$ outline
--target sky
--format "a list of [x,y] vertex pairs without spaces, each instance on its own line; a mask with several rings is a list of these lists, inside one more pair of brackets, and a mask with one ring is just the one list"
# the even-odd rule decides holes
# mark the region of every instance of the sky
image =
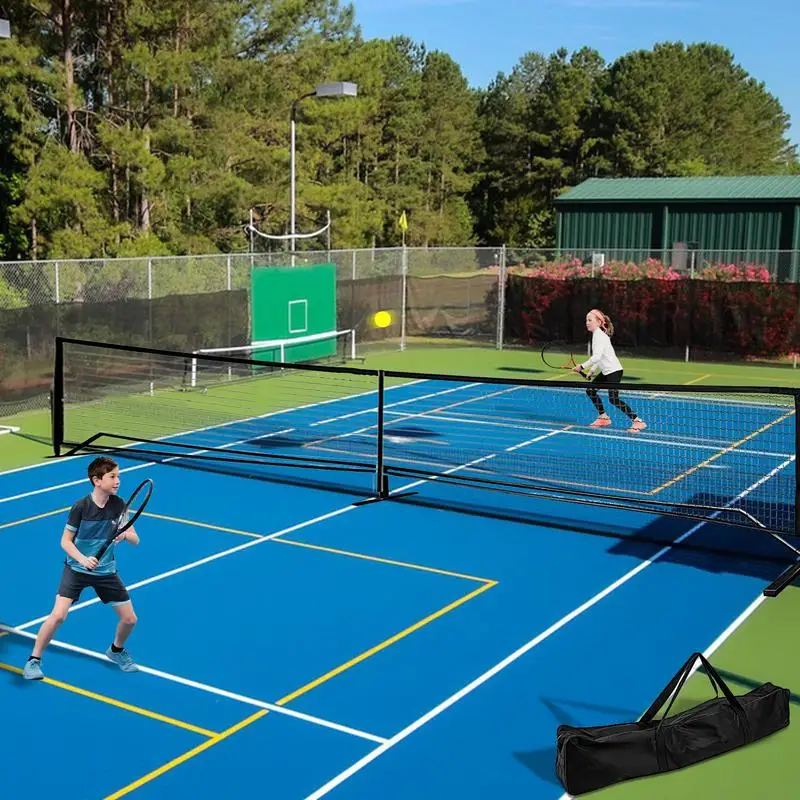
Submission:
[[660,41],[713,42],[731,50],[736,62],[777,97],[793,121],[789,134],[793,143],[800,145],[800,90],[797,36],[800,31],[800,0],[602,0],[352,0],[358,25],[366,39],[406,35],[430,49],[445,51],[458,63],[472,87],[484,87],[501,72],[509,73],[522,55],[534,50],[548,55],[562,46],[571,52],[583,46],[594,47],[608,62],[631,50],[650,48]]

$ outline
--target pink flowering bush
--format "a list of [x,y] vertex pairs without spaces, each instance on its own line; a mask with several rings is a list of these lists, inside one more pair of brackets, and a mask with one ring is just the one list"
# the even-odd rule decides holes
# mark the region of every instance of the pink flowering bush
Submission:
[[[584,278],[603,278],[613,280],[679,280],[689,278],[688,265],[684,274],[663,263],[660,259],[648,258],[640,262],[627,260],[609,260],[600,268],[577,258],[538,262],[532,265],[526,265],[524,261],[516,265],[509,265],[508,272],[512,274],[535,278],[545,278],[553,280],[568,280]],[[768,283],[774,279],[766,267],[755,264],[732,264],[703,262],[695,267],[695,279],[714,281],[735,282],[751,282]]]
[[773,282],[767,270],[759,267],[726,265],[721,273],[726,278],[708,277],[717,273],[696,271],[694,280],[677,275],[658,261],[637,265],[611,261],[592,278],[578,273],[578,265],[564,265],[548,275],[540,264],[535,271],[514,271],[507,280],[505,326],[510,339],[531,345],[556,339],[579,343],[586,340],[584,317],[589,308],[599,308],[609,314],[615,325],[615,343],[623,347],[652,347],[679,352],[687,345],[711,352],[749,357],[778,356],[800,349],[800,285]]
[[772,277],[768,269],[764,266],[752,264],[739,265],[733,264],[709,264],[696,271],[696,277],[702,280],[732,282],[755,282],[768,283],[772,281]]

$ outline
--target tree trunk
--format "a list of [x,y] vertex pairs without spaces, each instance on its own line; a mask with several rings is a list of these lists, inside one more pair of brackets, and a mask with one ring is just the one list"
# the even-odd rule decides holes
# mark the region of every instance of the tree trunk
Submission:
[[[140,201],[140,230],[148,232],[151,228],[150,221],[150,203],[147,187],[142,187]],[[145,78],[145,102],[144,106],[145,114],[149,114],[149,107],[151,91],[151,87],[150,78]],[[149,123],[145,123],[143,130],[144,134],[144,138],[145,150],[150,154],[151,146],[151,135]]]
[[62,38],[62,55],[65,71],[66,107],[67,122],[66,131],[67,145],[72,153],[78,153],[78,137],[76,123],[76,113],[74,91],[74,63],[72,45],[72,12],[70,0],[60,0],[61,6],[56,16],[60,23]]
[[440,193],[440,207],[439,212],[442,217],[444,213],[445,201],[445,182],[444,161],[441,168]]

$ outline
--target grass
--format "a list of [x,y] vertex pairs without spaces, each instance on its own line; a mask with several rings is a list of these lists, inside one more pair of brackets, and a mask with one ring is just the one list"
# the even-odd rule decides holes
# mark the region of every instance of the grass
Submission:
[[[592,794],[605,800],[640,800],[671,800],[682,796],[750,800],[754,797],[791,797],[793,756],[800,751],[800,726],[791,726],[779,734],[722,757],[676,772],[626,783]],[[713,655],[712,661],[736,694],[746,692],[756,684],[770,681],[793,691],[791,711],[796,712],[800,704],[800,638],[796,634],[796,623],[800,615],[800,587],[792,586],[775,599],[767,599]],[[539,353],[519,348],[501,350],[452,342],[448,345],[421,341],[404,351],[398,349],[367,352],[364,368],[427,372],[461,375],[543,379],[555,374],[540,362]],[[781,386],[798,387],[800,372],[791,368],[741,364],[700,363],[624,357],[626,377],[644,383],[740,385],[746,387]],[[43,461],[51,454],[49,412],[35,411],[0,420],[1,424],[20,425],[20,433],[0,436],[0,468],[20,467]],[[249,382],[251,410],[259,413],[295,405],[303,388],[298,384],[282,384],[285,391],[276,393],[274,380]],[[680,698],[681,709],[710,697],[707,679],[698,672],[687,684]],[[317,374],[310,402],[342,396],[342,385]],[[374,379],[366,377],[347,384],[348,393],[373,389]],[[140,417],[147,398],[129,401],[129,413]],[[235,386],[218,392],[215,398],[234,400]],[[203,411],[202,399],[196,409]]]

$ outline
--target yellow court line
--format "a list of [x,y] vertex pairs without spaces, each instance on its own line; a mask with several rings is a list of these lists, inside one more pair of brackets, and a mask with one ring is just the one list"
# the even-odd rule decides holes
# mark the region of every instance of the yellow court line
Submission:
[[[402,639],[489,589],[497,585],[497,581],[478,578],[474,580],[484,581],[481,586],[375,646],[280,699],[274,704],[281,706],[285,705]],[[244,720],[176,758],[103,799],[105,800],[117,800],[191,759],[266,715],[269,711],[261,710]],[[372,558],[358,554],[348,554],[360,557]],[[287,543],[300,544],[286,540],[282,540]]]
[[650,495],[656,494],[684,479],[740,446],[751,439],[762,433],[771,427],[787,419],[795,414],[794,409],[755,431],[731,445],[728,446],[714,454],[707,459],[666,482],[660,486],[650,491]]
[[491,579],[459,573],[412,563],[400,561],[318,545],[278,537],[271,542],[281,543],[330,553],[360,559],[422,571],[484,583],[497,583]]
[[248,726],[270,712],[263,709],[220,733],[214,735],[206,741],[124,787],[103,799],[105,800],[117,800],[139,788],[217,744],[244,728]]
[[70,506],[43,513],[11,522],[0,524],[0,530],[29,522],[34,521],[65,512],[70,510]]
[[699,382],[707,378],[711,377],[711,374],[706,374],[692,380],[684,382],[684,385],[691,385]]
[[261,534],[254,533],[225,527],[213,524],[200,522],[179,517],[168,516],[144,511],[141,516],[168,521],[225,532],[253,538],[264,538]]
[[496,580],[486,583],[464,596],[433,613],[343,664],[337,667],[282,698],[275,703],[275,705],[282,706],[303,695],[359,663],[374,655],[426,625],[467,602],[480,594],[497,585]]
[[[152,719],[207,737],[216,737],[217,733],[173,718],[102,695],[56,680],[45,677],[42,682],[87,698],[91,699]],[[17,667],[0,662],[0,669],[8,671],[19,675],[23,675],[23,670]]]

